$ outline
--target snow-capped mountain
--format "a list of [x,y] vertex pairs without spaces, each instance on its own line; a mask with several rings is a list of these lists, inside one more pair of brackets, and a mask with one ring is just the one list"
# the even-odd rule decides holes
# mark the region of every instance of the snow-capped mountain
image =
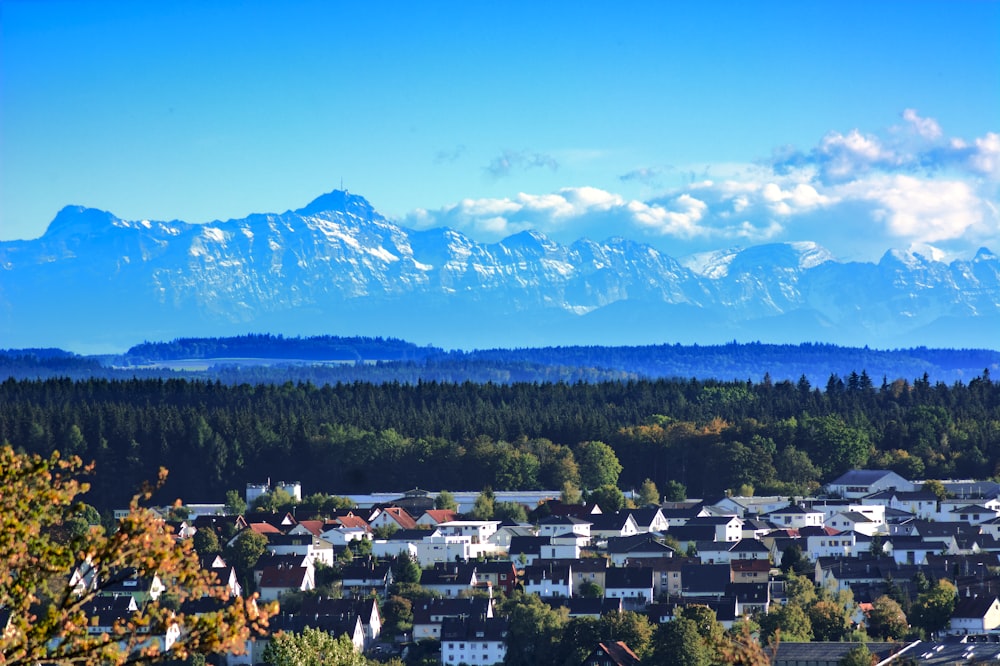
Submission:
[[101,210],[64,207],[39,240],[0,242],[0,347],[62,346],[76,349],[119,348],[139,340],[263,331],[292,335],[329,334],[392,336],[458,348],[565,344],[712,343],[736,339],[781,342],[820,341],[875,346],[928,345],[993,347],[1000,327],[1000,258],[983,248],[972,261],[937,262],[917,254],[889,250],[878,264],[837,262],[824,248],[809,242],[765,245],[675,259],[649,246],[620,238],[561,245],[534,231],[523,232],[493,244],[480,244],[451,229],[411,231],[384,219],[364,198],[336,190],[297,210],[198,225],[183,222],[125,221]]

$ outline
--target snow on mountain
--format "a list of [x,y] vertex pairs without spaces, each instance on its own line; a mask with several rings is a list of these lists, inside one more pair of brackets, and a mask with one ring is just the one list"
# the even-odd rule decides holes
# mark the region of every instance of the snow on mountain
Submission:
[[676,260],[647,245],[619,238],[562,245],[535,231],[525,231],[493,244],[481,244],[451,229],[408,230],[384,218],[363,197],[335,190],[297,210],[198,225],[182,222],[124,221],[105,211],[69,206],[61,210],[40,239],[0,243],[0,347],[123,343],[188,335],[266,331],[293,335],[319,333],[392,335],[422,342],[461,347],[535,344],[647,342],[719,342],[738,338],[778,342],[821,341],[889,346],[909,335],[945,337],[949,346],[988,346],[983,325],[966,326],[1000,316],[1000,259],[984,247],[971,261],[939,262],[919,254],[891,250],[876,264],[838,262],[826,249],[812,242],[781,243],[703,253]]

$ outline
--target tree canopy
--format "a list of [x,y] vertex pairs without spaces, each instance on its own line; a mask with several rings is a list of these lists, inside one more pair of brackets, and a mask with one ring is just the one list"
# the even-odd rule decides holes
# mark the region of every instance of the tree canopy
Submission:
[[[63,529],[70,520],[89,513],[78,497],[89,488],[75,477],[92,470],[75,457],[64,459],[56,452],[46,457],[18,452],[4,444],[0,449],[0,606],[10,611],[10,629],[0,635],[0,660],[7,665],[31,665],[45,661],[80,665],[136,663],[224,651],[242,652],[249,637],[265,628],[273,606],[259,607],[254,599],[230,598],[226,589],[218,585],[213,573],[203,570],[190,540],[179,541],[158,515],[139,506],[148,493],[133,498],[129,512],[111,533],[96,525],[83,533]],[[88,632],[88,613],[103,592],[119,582],[132,578],[159,579],[169,592],[170,603],[162,596],[145,602],[135,613],[100,634]],[[196,615],[175,612],[175,606],[207,597],[217,600],[218,610]],[[171,646],[152,637],[169,634],[177,637]]]

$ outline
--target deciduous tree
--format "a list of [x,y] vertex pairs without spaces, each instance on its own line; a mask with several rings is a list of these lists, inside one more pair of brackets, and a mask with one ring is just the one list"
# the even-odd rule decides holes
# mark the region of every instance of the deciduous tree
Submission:
[[906,635],[909,628],[906,616],[899,603],[884,594],[873,601],[871,610],[868,615],[867,630],[870,635],[883,639],[899,639]]
[[306,627],[301,633],[281,632],[272,638],[262,656],[265,662],[274,666],[366,666],[369,662],[364,656],[356,652],[350,639],[345,633],[336,638],[323,630]]
[[579,444],[574,451],[574,455],[580,470],[581,485],[587,489],[594,489],[606,485],[616,486],[623,467],[613,449],[605,443],[600,441],[587,441]]
[[652,504],[657,505],[660,503],[660,496],[656,485],[651,479],[646,478],[640,487],[636,501],[639,506],[643,506]]
[[[70,534],[64,527],[67,522],[88,513],[78,498],[88,487],[74,478],[87,470],[78,457],[62,459],[57,452],[47,457],[17,453],[10,445],[0,446],[0,606],[10,611],[10,627],[0,635],[0,662],[8,666],[53,662],[78,665],[143,663],[161,659],[186,659],[189,655],[242,650],[249,635],[263,630],[272,607],[259,608],[254,599],[230,599],[225,588],[218,585],[213,574],[202,569],[190,540],[178,541],[169,527],[153,512],[140,507],[140,501],[149,497],[148,491],[132,499],[129,514],[118,522],[115,532],[107,533],[97,525],[83,534]],[[108,633],[90,634],[86,609],[106,587],[133,575],[145,578],[159,577],[170,592],[146,603],[134,616],[116,623]],[[221,610],[188,617],[173,611],[178,603],[207,596],[217,598]],[[179,631],[178,638],[167,651],[149,637],[172,628]],[[94,581],[94,585],[77,585],[70,575],[75,567]]]

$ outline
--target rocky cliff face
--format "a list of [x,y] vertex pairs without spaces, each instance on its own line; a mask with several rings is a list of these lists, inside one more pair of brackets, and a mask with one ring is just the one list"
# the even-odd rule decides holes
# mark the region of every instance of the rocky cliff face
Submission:
[[0,243],[0,347],[129,345],[137,340],[262,331],[294,335],[315,333],[389,335],[454,347],[660,342],[711,343],[736,339],[782,342],[816,341],[883,346],[914,345],[995,346],[1000,324],[1000,259],[984,248],[974,259],[947,264],[892,249],[877,264],[840,263],[814,243],[775,244],[703,254],[678,261],[646,245],[620,239],[559,244],[536,232],[523,232],[494,244],[479,244],[450,229],[415,231],[398,227],[377,213],[363,197],[334,191],[297,210],[200,225],[179,222],[124,221],[104,211],[74,207],[62,209],[41,239]]

